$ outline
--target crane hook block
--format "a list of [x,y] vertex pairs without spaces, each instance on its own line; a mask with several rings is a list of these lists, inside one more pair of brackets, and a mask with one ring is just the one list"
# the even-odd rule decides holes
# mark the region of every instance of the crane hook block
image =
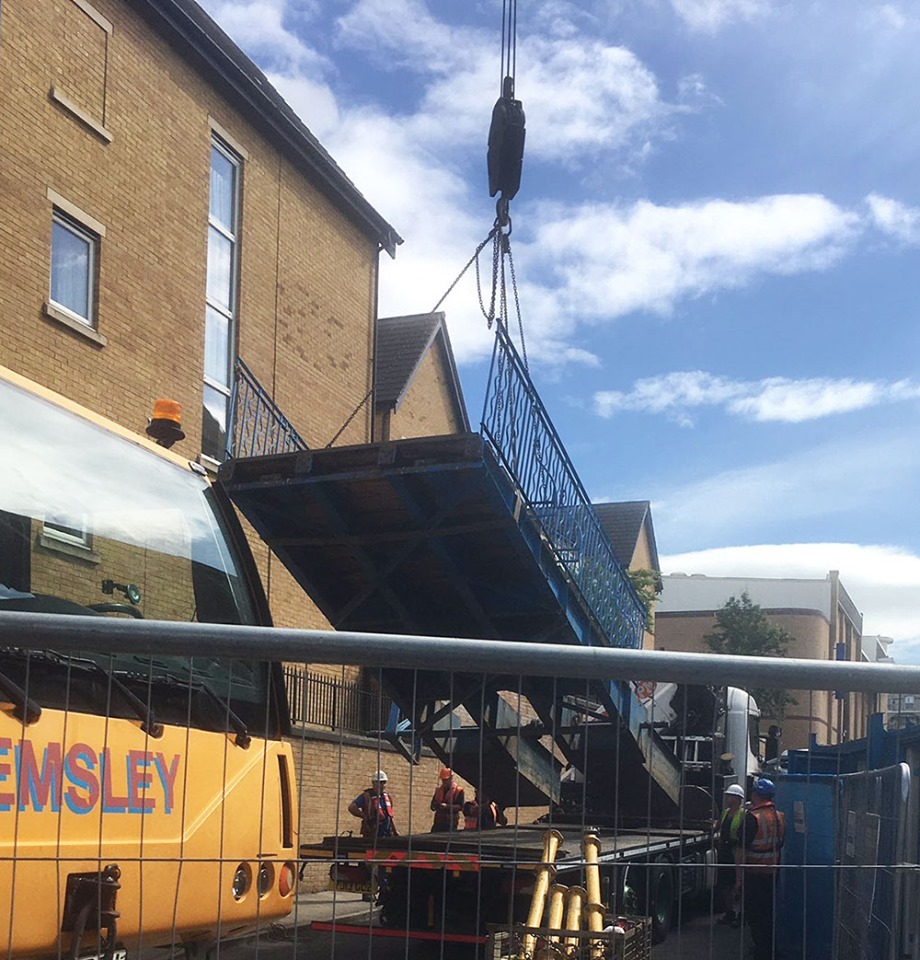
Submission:
[[490,197],[500,192],[505,201],[511,200],[520,188],[525,135],[525,116],[521,101],[513,99],[513,89],[506,80],[503,95],[496,102],[493,109],[488,141],[487,159]]

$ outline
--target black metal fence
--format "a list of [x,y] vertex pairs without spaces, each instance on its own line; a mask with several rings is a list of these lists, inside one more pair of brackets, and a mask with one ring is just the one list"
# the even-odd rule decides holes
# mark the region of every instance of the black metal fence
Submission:
[[312,672],[289,664],[284,666],[285,686],[292,723],[296,725],[308,725],[360,734],[375,733],[386,726],[392,703],[373,680],[349,681]]

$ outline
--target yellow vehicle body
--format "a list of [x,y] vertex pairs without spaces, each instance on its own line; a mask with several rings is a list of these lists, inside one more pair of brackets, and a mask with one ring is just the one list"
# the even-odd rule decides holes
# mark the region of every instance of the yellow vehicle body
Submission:
[[[162,738],[153,740],[132,721],[47,710],[27,729],[11,715],[11,705],[0,703],[0,863],[0,918],[9,917],[8,932],[0,919],[0,951],[11,957],[57,956],[60,948],[69,952],[70,934],[60,931],[69,875],[95,874],[112,862],[120,867],[118,942],[130,952],[147,946],[236,936],[258,923],[267,923],[290,912],[292,897],[279,892],[279,877],[285,862],[294,857],[289,798],[282,795],[282,783],[293,783],[293,760],[289,744],[255,738],[247,749],[239,748],[228,735],[166,726]],[[237,900],[230,886],[240,863],[248,866],[252,880],[249,890]],[[262,896],[257,889],[261,864],[268,863],[274,879]],[[91,953],[95,939],[88,933],[83,942]]]
[[[115,658],[89,653],[79,657],[4,647],[0,651],[0,953],[9,959],[132,954],[150,947],[232,939],[291,912],[296,884],[297,820],[293,755],[275,718],[281,711],[270,664],[228,664],[195,650],[186,658],[150,657],[148,650]],[[105,616],[128,614],[161,621],[262,622],[243,554],[249,548],[218,506],[208,481],[186,461],[0,368],[0,462],[16,464],[6,486],[0,484],[0,609]],[[98,890],[104,869],[117,864],[116,936],[107,943],[97,929],[98,903],[75,924],[81,883]],[[27,715],[14,694],[17,684],[40,706],[40,717]],[[44,429],[58,475],[53,477],[40,461]],[[141,708],[159,698],[157,723]],[[113,479],[124,456],[123,484],[113,487]],[[80,501],[68,506],[70,490],[78,492]]]

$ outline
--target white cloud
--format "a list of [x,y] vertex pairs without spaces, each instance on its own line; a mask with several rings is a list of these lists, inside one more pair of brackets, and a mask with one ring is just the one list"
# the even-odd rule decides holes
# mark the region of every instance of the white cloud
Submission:
[[789,530],[803,524],[825,526],[833,519],[865,515],[867,510],[877,510],[920,482],[920,449],[905,443],[900,431],[888,435],[860,436],[849,435],[838,441],[801,451],[782,460],[728,470],[678,486],[662,487],[654,498],[655,523],[659,542],[677,547],[703,547],[762,538],[780,522]]
[[893,199],[884,197],[873,193],[867,197],[870,213],[876,227],[883,232],[906,244],[913,244],[920,243],[920,209],[908,206]]
[[920,663],[920,556],[894,546],[847,543],[791,543],[727,547],[663,556],[660,563],[664,572],[702,573],[711,576],[822,578],[831,570],[839,570],[841,583],[864,617],[864,634],[890,636],[896,640],[890,651],[897,661]]
[[644,140],[654,124],[665,122],[672,111],[661,101],[655,77],[630,50],[581,37],[568,39],[529,39],[521,52],[523,68],[517,77],[517,93],[523,100],[528,119],[527,156],[570,162],[584,158],[586,150],[592,154],[602,148],[617,150]]
[[896,4],[890,3],[884,3],[873,11],[875,18],[887,27],[896,31],[900,31],[906,27],[910,21],[900,8]]
[[[360,190],[407,239],[395,263],[383,262],[380,307],[384,313],[425,310],[440,297],[487,229],[493,211],[485,192],[485,166],[479,183],[465,179],[472,150],[483,154],[489,106],[499,90],[495,35],[438,21],[422,0],[365,0],[343,5],[336,42],[364,58],[377,55],[379,67],[411,72],[410,97],[400,114],[366,100],[359,105],[347,97],[348,83],[310,42],[309,25],[320,9],[317,3],[286,0],[204,0],[223,26],[271,71],[271,79]],[[665,207],[646,200],[629,205],[542,205],[533,201],[515,236],[515,251],[532,355],[556,363],[596,363],[596,357],[576,340],[581,323],[608,322],[636,310],[668,314],[683,300],[743,287],[766,277],[826,269],[850,252],[865,222],[821,195],[799,194],[732,200],[708,199]],[[709,98],[703,79],[689,76],[680,86],[681,107],[663,102],[654,74],[628,49],[605,44],[588,32],[588,13],[572,4],[553,0],[534,22],[545,34],[521,32],[518,89],[528,114],[527,162],[591,170],[592,177],[624,172],[654,153],[662,139],[671,137],[675,114]],[[470,286],[446,304],[458,361],[483,357],[491,343]],[[684,0],[686,15],[708,21],[752,15],[762,7],[752,0],[694,5]],[[904,235],[913,223],[893,201],[878,198],[867,207],[877,223]]]
[[[519,37],[516,94],[523,101],[527,119],[527,158],[582,163],[602,149],[639,149],[656,123],[667,125],[674,109],[661,102],[655,76],[627,49],[603,43],[578,31],[576,11],[556,4],[550,34],[523,34]],[[479,30],[447,25],[434,19],[423,0],[362,0],[338,21],[340,43],[375,58],[385,69],[406,69],[421,75],[414,117],[417,135],[430,143],[482,148],[490,111],[500,91],[500,67],[496,38]]]
[[471,51],[485,46],[485,37],[470,28],[452,27],[432,17],[425,0],[359,0],[337,20],[339,46],[360,51],[388,69],[405,68],[424,73],[449,73],[461,67]]
[[551,277],[548,285],[561,285],[557,295],[560,308],[580,317],[610,319],[641,309],[668,314],[679,299],[740,287],[765,274],[784,275],[827,268],[851,248],[858,230],[858,218],[819,195],[772,195],[747,201],[709,200],[668,207],[643,200],[629,206],[591,205],[564,209],[547,205],[533,218],[539,224],[533,242],[526,247],[530,272]]
[[759,422],[774,421],[797,423],[883,404],[920,398],[920,386],[905,380],[890,382],[819,378],[795,380],[777,377],[751,381],[732,380],[702,371],[685,371],[636,380],[631,391],[599,391],[593,397],[595,413],[608,418],[621,411],[634,411],[666,415],[686,426],[694,425],[689,410],[707,406],[721,406],[730,414]]
[[770,0],[671,0],[674,10],[693,31],[713,33],[728,23],[737,20],[750,20],[767,12],[771,6]]
[[[328,61],[314,49],[303,42],[298,35],[284,20],[290,8],[287,0],[200,0],[203,6],[237,44],[245,48],[248,55],[258,60],[264,70],[296,70],[316,76],[329,68]],[[299,22],[308,21],[316,12],[316,3],[302,2],[298,6]]]

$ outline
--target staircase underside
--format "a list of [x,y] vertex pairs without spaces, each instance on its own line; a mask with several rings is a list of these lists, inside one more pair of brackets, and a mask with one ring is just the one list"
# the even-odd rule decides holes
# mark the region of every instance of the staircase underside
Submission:
[[[600,645],[608,643],[544,535],[538,519],[540,508],[526,505],[489,447],[477,433],[292,453],[226,461],[219,475],[231,498],[335,628],[370,632]],[[382,670],[384,682],[422,739],[463,777],[477,783],[486,770],[489,789],[508,804],[532,805],[558,799],[561,762],[585,763],[582,733],[557,733],[563,685],[549,678],[526,678],[526,708],[519,717],[515,695],[522,680],[459,674]],[[600,679],[574,685],[579,694],[602,704],[612,722],[588,734],[589,767],[605,770],[587,778],[605,792],[616,783],[658,814],[676,808],[680,775],[672,753],[640,723],[646,718],[627,684]],[[590,760],[594,748],[612,750],[618,741],[617,756],[598,766]]]

